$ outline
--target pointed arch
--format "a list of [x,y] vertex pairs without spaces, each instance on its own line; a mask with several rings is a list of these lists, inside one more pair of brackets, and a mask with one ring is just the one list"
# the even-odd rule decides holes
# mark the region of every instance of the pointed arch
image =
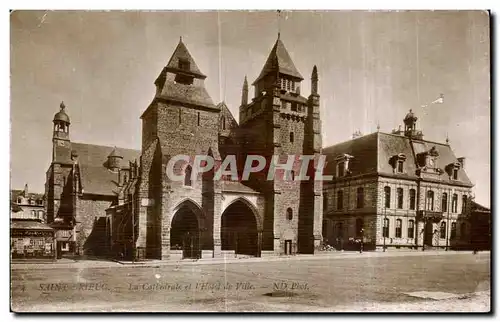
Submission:
[[223,214],[231,205],[232,205],[240,201],[241,202],[247,206],[252,212],[255,218],[257,226],[258,231],[262,231],[263,227],[263,224],[258,211],[256,207],[246,198],[242,196],[235,199],[228,204],[222,211]]

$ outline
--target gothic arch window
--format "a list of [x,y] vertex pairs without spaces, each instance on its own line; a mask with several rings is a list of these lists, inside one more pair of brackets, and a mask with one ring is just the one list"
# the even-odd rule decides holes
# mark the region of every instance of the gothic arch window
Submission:
[[288,208],[287,211],[287,218],[288,220],[292,220],[293,218],[293,210],[290,208]]
[[184,185],[187,186],[192,186],[192,177],[191,179],[192,173],[192,169],[190,165],[187,165],[186,169],[185,170]]
[[221,126],[222,130],[226,130],[226,121],[224,116],[222,116],[221,121]]
[[294,143],[294,132],[292,132],[294,131],[290,132],[289,137],[290,143]]

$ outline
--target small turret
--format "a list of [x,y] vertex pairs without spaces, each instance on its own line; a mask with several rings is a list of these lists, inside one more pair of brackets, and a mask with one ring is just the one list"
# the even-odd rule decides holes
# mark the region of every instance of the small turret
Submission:
[[123,158],[124,157],[120,155],[115,147],[108,157],[107,165],[109,170],[115,171],[119,170],[121,167],[121,161]]
[[314,65],[311,77],[311,94],[314,95],[318,95],[318,74],[316,65]]
[[247,78],[245,75],[242,91],[242,95],[241,106],[246,106],[248,103],[248,85]]
[[55,114],[54,117],[53,121],[54,125],[53,130],[53,138],[65,140],[69,140],[69,129],[70,121],[69,117],[66,113],[65,110],[65,106],[64,102],[61,102],[60,107],[60,111]]

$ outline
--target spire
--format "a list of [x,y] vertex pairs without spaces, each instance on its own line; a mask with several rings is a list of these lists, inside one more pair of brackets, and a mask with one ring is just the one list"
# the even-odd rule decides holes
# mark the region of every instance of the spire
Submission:
[[317,67],[315,64],[312,71],[311,80],[311,94],[316,95],[318,94],[318,76]]
[[24,187],[23,193],[24,197],[27,197],[29,192],[28,188],[28,184],[26,183]]
[[300,80],[303,80],[303,78],[296,68],[289,54],[280,38],[280,34],[278,34],[278,38],[271,51],[265,63],[261,72],[258,77],[253,84],[254,85],[267,75],[271,73],[279,73],[291,76]]
[[446,141],[445,139],[447,145],[448,143],[449,145],[449,137],[447,132],[446,134]]
[[166,67],[168,69],[173,70],[173,72],[181,71],[185,73],[191,74],[197,78],[207,78],[199,69],[190,53],[180,37],[179,42]]
[[246,74],[245,76],[242,91],[242,99],[241,104],[242,106],[246,106],[248,103],[248,84]]

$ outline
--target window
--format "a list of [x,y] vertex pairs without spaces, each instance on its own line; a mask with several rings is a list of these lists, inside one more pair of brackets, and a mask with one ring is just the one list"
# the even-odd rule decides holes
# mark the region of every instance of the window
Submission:
[[463,195],[462,198],[462,214],[464,214],[466,210],[467,202],[467,195]]
[[360,188],[357,188],[357,208],[363,208],[364,206],[364,189],[362,187],[358,187]]
[[18,198],[17,201],[17,203],[20,203],[18,204],[22,203],[22,198]]
[[297,103],[292,103],[291,105],[291,109],[293,112],[297,112]]
[[440,237],[441,239],[445,239],[446,237],[446,222],[442,221],[444,222],[441,222],[440,229]]
[[458,200],[458,196],[457,194],[453,194],[452,201],[452,212],[457,213]]
[[290,132],[289,136],[290,142],[291,143],[295,142],[294,141],[294,132]]
[[395,233],[395,237],[397,238],[401,238],[402,236],[402,221],[401,219],[397,219],[396,222]]
[[447,193],[443,193],[442,195],[441,210],[443,212],[447,212],[448,201],[448,197]]
[[414,220],[409,220],[408,225],[408,229],[407,234],[408,232],[408,238],[414,238]]
[[328,197],[327,193],[324,193],[323,196],[323,211],[327,210],[328,206]]
[[434,210],[434,192],[432,190],[428,190],[430,191],[427,191],[426,205],[426,209],[432,211]]
[[197,125],[200,126],[200,112],[198,112],[197,115]]
[[281,89],[284,90],[286,89],[286,79],[282,78],[281,79]]
[[190,62],[187,60],[183,59],[179,59],[178,64],[179,69],[184,70],[190,70]]
[[178,119],[178,123],[181,124],[182,122],[182,111],[179,107]]
[[389,220],[388,218],[384,218],[383,225],[383,237],[389,237]]
[[184,183],[185,186],[192,186],[192,179],[191,177],[192,173],[192,169],[190,165],[188,165],[185,170],[185,174]]
[[397,207],[398,209],[402,209],[403,207],[403,188],[398,188],[397,191]]
[[454,169],[453,170],[453,180],[458,180],[458,169],[456,168]]
[[385,186],[384,189],[384,194],[385,208],[390,208],[391,189],[389,186]]
[[345,174],[345,162],[339,162],[337,165],[337,176],[339,177],[343,177]]
[[62,242],[61,245],[61,251],[69,251],[69,243],[65,242]]
[[451,226],[450,239],[452,240],[456,239],[457,228],[456,223],[457,222],[452,222]]
[[295,179],[295,173],[292,169],[291,174],[291,180],[294,181]]
[[403,173],[403,167],[404,161],[402,160],[398,160],[397,163],[397,172],[399,173]]
[[364,221],[362,218],[357,218],[356,221],[356,236],[358,237],[362,236],[363,233]]
[[226,130],[226,125],[225,118],[223,115],[221,119],[221,124],[222,130]]
[[37,218],[37,214],[35,210],[33,210],[31,211],[32,217],[33,218]]
[[337,193],[337,209],[339,210],[343,209],[343,191],[341,190],[340,189]]
[[288,220],[292,220],[293,216],[293,210],[290,208],[288,208],[287,211],[287,218]]
[[460,226],[460,239],[462,239],[462,240],[466,238],[466,223],[464,222],[462,222]]
[[415,189],[410,189],[409,193],[410,197],[410,208],[411,210],[415,210],[416,206],[416,193]]

